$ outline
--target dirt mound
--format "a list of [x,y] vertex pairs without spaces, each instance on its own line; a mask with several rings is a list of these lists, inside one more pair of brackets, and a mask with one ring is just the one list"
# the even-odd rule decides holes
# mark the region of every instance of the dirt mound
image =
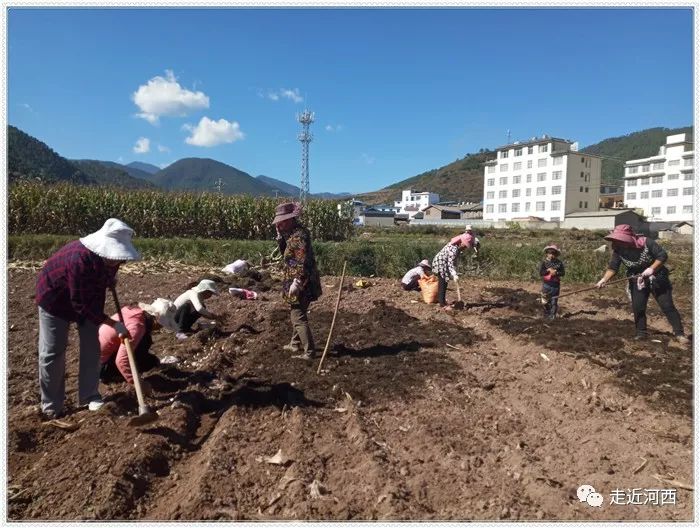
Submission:
[[[237,335],[236,344],[245,349],[242,368],[273,383],[289,380],[309,398],[318,401],[334,401],[343,391],[363,400],[384,401],[398,396],[412,398],[420,396],[422,380],[434,376],[451,380],[460,370],[457,364],[442,352],[431,350],[437,348],[444,349],[446,343],[468,346],[480,339],[473,332],[449,323],[420,321],[405,312],[378,300],[370,310],[362,314],[340,311],[337,318],[332,345],[321,378],[315,372],[317,364],[289,358],[290,354],[281,348],[290,341],[291,329],[288,310],[274,310],[267,317],[250,319],[249,327],[265,336],[265,340],[246,338],[255,334]],[[310,317],[312,329],[319,347],[325,343],[333,314],[328,311],[316,312],[313,308]]]

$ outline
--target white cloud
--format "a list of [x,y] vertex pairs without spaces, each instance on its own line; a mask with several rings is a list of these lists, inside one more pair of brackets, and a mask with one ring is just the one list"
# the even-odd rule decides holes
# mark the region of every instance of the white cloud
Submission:
[[34,113],[34,108],[33,110],[32,106],[27,103],[21,103],[20,106],[24,108],[29,111],[29,112]]
[[135,146],[133,148],[134,152],[139,154],[148,153],[150,150],[150,138],[140,137],[136,142]]
[[121,156],[119,156],[117,160],[118,163],[122,163],[124,162],[124,158]]
[[171,162],[163,163],[158,166],[162,169],[163,169],[167,167],[168,166],[173,163],[172,160]]
[[156,124],[161,116],[184,116],[195,110],[209,108],[209,97],[200,91],[194,92],[181,87],[171,70],[166,70],[166,77],[157,76],[152,78],[145,84],[140,86],[132,95],[132,99],[141,112],[137,116],[146,120],[152,124]]
[[338,132],[342,130],[343,130],[343,125],[339,124],[335,125],[329,124],[325,126],[325,130],[329,132]]
[[282,96],[291,100],[296,103],[299,103],[303,101],[303,99],[300,95],[299,91],[296,87],[294,90],[288,89],[282,89],[281,94]]
[[157,147],[158,151],[161,152],[170,152],[170,149],[166,146],[165,146],[158,144]]
[[374,163],[376,158],[365,153],[362,153],[361,157],[364,162],[369,165],[375,164]]
[[186,138],[185,142],[191,145],[205,147],[211,147],[225,143],[232,143],[238,140],[244,139],[245,135],[240,129],[239,123],[234,121],[229,122],[222,118],[217,121],[212,120],[205,116],[200,121],[196,128],[191,125],[183,125],[183,129],[188,131],[192,134]]
[[299,103],[303,101],[303,97],[301,96],[298,88],[292,89],[282,88],[276,91],[272,90],[268,90],[266,94],[260,91],[257,93],[261,97],[265,97],[273,101],[278,101],[282,98],[285,98],[291,100],[295,103]]

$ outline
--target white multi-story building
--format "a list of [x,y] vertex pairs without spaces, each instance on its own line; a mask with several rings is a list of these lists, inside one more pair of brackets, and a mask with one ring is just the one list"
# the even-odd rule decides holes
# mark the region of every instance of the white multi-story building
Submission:
[[627,207],[643,210],[648,221],[689,221],[693,219],[694,177],[694,157],[693,144],[685,134],[677,134],[666,137],[666,144],[661,146],[658,155],[643,159],[630,160],[625,163],[624,190],[624,202]]
[[504,221],[533,216],[549,221],[563,221],[567,214],[578,211],[597,211],[599,203],[601,160],[598,156],[578,152],[578,144],[566,140],[544,136],[521,142],[517,142],[498,148],[496,159],[485,163],[483,220]]
[[411,220],[418,212],[422,211],[430,205],[438,203],[440,200],[439,194],[430,192],[420,192],[409,189],[402,191],[402,199],[399,201],[395,201],[395,207],[399,209],[398,214],[407,214]]

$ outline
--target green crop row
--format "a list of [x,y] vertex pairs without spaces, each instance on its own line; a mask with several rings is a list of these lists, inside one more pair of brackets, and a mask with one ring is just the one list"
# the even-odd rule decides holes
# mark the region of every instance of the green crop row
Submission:
[[[347,274],[353,276],[375,276],[398,278],[424,258],[431,260],[444,244],[442,240],[413,240],[401,239],[377,241],[355,239],[342,242],[314,241],[314,249],[320,272],[325,275],[339,275],[346,260]],[[250,259],[258,263],[261,255],[268,255],[276,246],[274,240],[213,240],[180,238],[164,239],[145,239],[137,238],[134,243],[145,259],[163,259],[219,268],[239,258]],[[460,275],[467,281],[473,276],[501,280],[539,281],[538,269],[543,256],[541,240],[527,241],[513,245],[512,241],[484,239],[478,258],[472,259],[469,251],[460,257],[458,264]],[[599,241],[581,241],[569,249],[565,248],[561,258],[567,267],[564,282],[579,283],[593,283],[601,277],[611,256],[609,252],[594,252]],[[74,237],[43,235],[10,235],[8,256],[10,260],[43,260]],[[694,275],[692,253],[686,245],[668,245],[669,267],[674,270],[672,276],[674,284],[692,284]]]

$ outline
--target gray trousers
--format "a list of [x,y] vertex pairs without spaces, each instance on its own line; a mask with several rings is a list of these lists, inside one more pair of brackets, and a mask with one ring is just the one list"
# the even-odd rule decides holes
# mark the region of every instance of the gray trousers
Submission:
[[[58,414],[62,413],[65,399],[65,389],[66,351],[70,322],[50,314],[39,306],[39,341],[38,345],[39,353],[39,379],[41,395],[41,404],[42,412]],[[98,336],[98,326],[86,319],[82,324],[78,324],[79,340],[80,340],[79,353],[78,404],[83,405],[95,400],[102,399],[99,393],[100,355],[100,348]]]
[[291,305],[291,321],[293,329],[293,333],[290,344],[294,347],[299,349],[305,353],[314,353],[315,347],[313,337],[308,322],[307,312],[310,302],[308,301],[302,301],[301,303]]

